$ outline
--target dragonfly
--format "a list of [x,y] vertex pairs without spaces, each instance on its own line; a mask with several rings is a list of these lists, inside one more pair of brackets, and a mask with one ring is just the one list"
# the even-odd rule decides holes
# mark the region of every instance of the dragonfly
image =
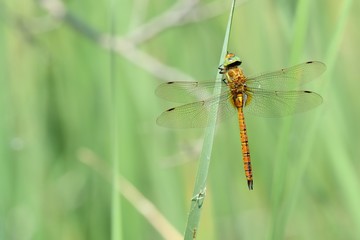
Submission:
[[[172,128],[201,128],[209,126],[214,118],[217,124],[237,114],[240,131],[240,136],[245,174],[249,190],[253,190],[253,177],[248,140],[246,124],[244,115],[249,114],[264,117],[281,117],[309,110],[316,107],[321,104],[323,100],[321,96],[313,91],[303,90],[298,90],[302,85],[314,79],[322,74],[326,69],[326,65],[319,61],[310,61],[276,71],[257,75],[250,77],[245,77],[243,70],[239,67],[242,63],[241,59],[233,53],[227,53],[223,64],[218,68],[223,77],[222,81],[204,82],[173,81],[164,83],[158,86],[156,90],[157,95],[167,100],[184,104],[179,106],[171,108],[163,112],[157,119],[157,124],[161,126]],[[214,90],[220,93],[215,96],[210,95]]]

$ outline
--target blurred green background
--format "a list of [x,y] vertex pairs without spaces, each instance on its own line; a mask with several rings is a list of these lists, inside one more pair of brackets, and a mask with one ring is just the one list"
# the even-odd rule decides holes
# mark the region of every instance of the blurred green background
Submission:
[[[0,239],[178,239],[176,231],[171,231],[171,225],[181,235],[184,231],[202,143],[204,129],[172,130],[156,126],[156,117],[164,110],[175,105],[158,98],[153,91],[163,81],[188,80],[213,81],[216,74],[231,1],[142,0],[102,1],[71,1],[45,0],[37,1],[1,0],[0,5],[0,131]],[[228,49],[242,57],[245,74],[249,75],[278,69],[309,60],[323,61],[329,67],[323,76],[304,88],[321,94],[325,100],[321,106],[306,113],[280,119],[269,119],[246,116],[254,173],[254,191],[248,191],[244,174],[237,121],[233,119],[218,126],[214,142],[207,188],[197,239],[360,239],[360,125],[359,76],[360,46],[360,1],[320,1],[251,0],[238,2]],[[161,221],[151,206],[155,206],[167,221]]]

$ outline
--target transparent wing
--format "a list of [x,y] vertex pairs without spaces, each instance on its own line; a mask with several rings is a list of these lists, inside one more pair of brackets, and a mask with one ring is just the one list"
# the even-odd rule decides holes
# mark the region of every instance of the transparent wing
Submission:
[[180,82],[169,82],[161,84],[158,86],[155,92],[158,96],[165,99],[169,101],[181,103],[187,103],[201,100],[210,98],[214,89],[222,88],[222,92],[229,90],[225,83],[219,81],[217,82],[184,82],[178,81]]
[[[227,91],[220,96],[211,98],[204,101],[200,101],[187,104],[173,108],[167,110],[160,115],[157,120],[157,124],[161,126],[172,128],[200,128],[208,126],[211,118],[216,117],[218,123],[233,116],[236,112],[236,108],[232,105],[231,100],[231,96]],[[217,104],[219,104],[217,111],[212,111]]]
[[313,108],[321,104],[322,102],[322,97],[318,94],[314,92],[308,91],[275,91],[255,90],[251,90],[246,92],[248,100],[243,112],[258,116],[267,117],[280,117],[289,115],[294,113],[303,112]]
[[324,63],[317,61],[311,61],[297,65],[277,71],[263,74],[248,78],[245,84],[250,88],[268,90],[277,90],[281,91],[294,89],[301,85],[306,83],[321,75],[326,69],[326,65]]

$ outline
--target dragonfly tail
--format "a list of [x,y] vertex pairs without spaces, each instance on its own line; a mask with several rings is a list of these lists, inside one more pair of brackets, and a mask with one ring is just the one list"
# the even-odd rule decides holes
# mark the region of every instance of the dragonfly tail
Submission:
[[239,94],[236,100],[235,104],[238,109],[238,117],[240,130],[241,148],[242,146],[243,161],[245,173],[249,190],[253,190],[253,180],[251,163],[249,146],[248,145],[248,139],[246,130],[246,126],[243,111],[243,95]]
[[253,180],[248,180],[247,182],[249,190],[253,190]]

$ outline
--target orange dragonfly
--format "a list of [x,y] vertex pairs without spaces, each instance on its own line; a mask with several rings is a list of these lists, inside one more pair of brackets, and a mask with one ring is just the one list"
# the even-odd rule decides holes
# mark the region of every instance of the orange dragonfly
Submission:
[[[173,128],[193,128],[206,127],[211,123],[210,119],[215,118],[218,123],[232,116],[237,112],[240,129],[240,135],[245,173],[249,190],[253,190],[253,180],[252,171],[246,126],[244,118],[244,112],[254,115],[266,117],[277,117],[286,116],[294,113],[306,111],[315,107],[322,103],[322,97],[318,94],[314,92],[305,90],[290,90],[297,88],[303,84],[321,75],[326,69],[325,63],[317,61],[311,61],[300,64],[273,72],[262,74],[252,77],[246,77],[240,67],[242,62],[239,57],[232,53],[228,53],[225,58],[224,64],[219,67],[220,72],[224,77],[222,82],[169,82],[161,84],[156,90],[156,94],[161,97],[170,101],[187,104],[168,109],[159,116],[156,123],[161,126]],[[211,97],[210,91],[216,88],[220,88],[220,95]]]

